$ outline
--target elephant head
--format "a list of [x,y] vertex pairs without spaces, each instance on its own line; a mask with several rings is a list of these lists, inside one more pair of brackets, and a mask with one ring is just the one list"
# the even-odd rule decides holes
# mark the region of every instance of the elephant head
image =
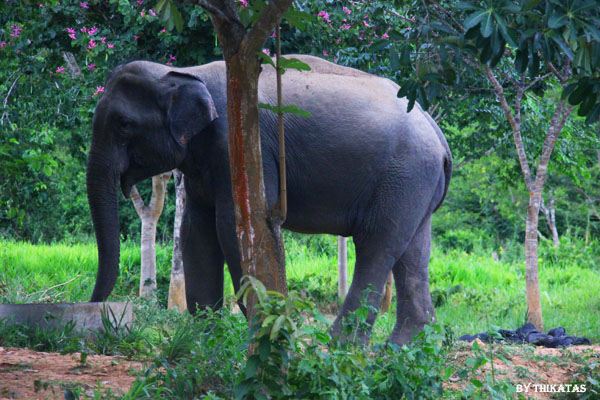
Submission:
[[105,93],[97,105],[93,120],[93,136],[87,164],[87,187],[88,199],[98,247],[98,269],[97,278],[91,302],[104,301],[113,289],[118,273],[120,248],[118,206],[118,185],[127,198],[133,185],[142,180],[178,167],[186,157],[188,144],[192,137],[206,129],[217,116],[213,100],[204,82],[194,75],[156,64],[145,62],[133,62],[117,68],[108,79]]

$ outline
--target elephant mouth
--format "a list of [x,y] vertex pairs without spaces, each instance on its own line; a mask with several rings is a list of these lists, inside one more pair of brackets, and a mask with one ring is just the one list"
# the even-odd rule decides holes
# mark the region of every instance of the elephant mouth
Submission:
[[151,174],[149,175],[147,171],[142,170],[134,165],[130,164],[129,168],[121,174],[120,181],[121,190],[125,198],[130,198],[131,191],[133,186],[137,183],[153,175]]
[[131,181],[131,180],[127,178],[127,175],[123,174],[121,177],[120,182],[121,190],[125,198],[129,199],[130,197],[131,192],[132,188],[135,183]]

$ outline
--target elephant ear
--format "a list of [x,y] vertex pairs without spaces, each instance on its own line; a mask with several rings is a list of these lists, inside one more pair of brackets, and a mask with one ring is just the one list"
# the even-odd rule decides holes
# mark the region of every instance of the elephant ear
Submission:
[[171,71],[164,77],[169,85],[167,113],[168,123],[171,134],[180,145],[185,146],[193,136],[207,128],[218,116],[213,99],[204,82],[199,78],[190,74]]

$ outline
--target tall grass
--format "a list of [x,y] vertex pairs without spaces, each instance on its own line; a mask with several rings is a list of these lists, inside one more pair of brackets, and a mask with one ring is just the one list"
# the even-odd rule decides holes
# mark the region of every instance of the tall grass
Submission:
[[[442,251],[436,248],[433,252],[430,267],[431,289],[436,307],[436,319],[458,335],[485,331],[496,326],[504,328],[515,328],[523,324],[525,318],[524,265],[517,261],[496,261],[488,250],[476,249],[471,253],[455,250]],[[49,302],[70,302],[87,301],[93,288],[96,272],[96,248],[94,244],[66,244],[39,245],[3,240],[0,244],[0,303]],[[581,254],[574,254],[572,263],[562,251],[559,263],[547,256],[541,260],[540,279],[543,313],[546,327],[564,326],[570,334],[586,336],[597,342],[600,338],[600,269],[594,262],[581,262]],[[337,262],[334,237],[321,236],[313,242],[286,236],[286,244],[288,281],[293,288],[304,289],[327,313],[336,308]],[[125,242],[122,246],[119,279],[111,298],[115,300],[136,296],[138,288],[140,257],[138,244]],[[171,245],[158,245],[157,252],[159,303],[166,304],[170,266]],[[379,316],[374,332],[377,340],[381,340],[389,334],[395,321],[394,306],[389,313]],[[234,293],[227,273],[225,295],[230,298]],[[351,246],[349,262],[351,271],[354,261],[353,246]]]

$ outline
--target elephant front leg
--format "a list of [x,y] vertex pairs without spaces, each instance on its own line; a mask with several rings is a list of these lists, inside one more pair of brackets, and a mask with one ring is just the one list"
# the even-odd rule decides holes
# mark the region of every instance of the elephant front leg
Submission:
[[191,201],[188,201],[184,215],[181,234],[183,260],[186,291],[186,298],[189,312],[193,314],[199,309],[209,307],[215,309],[222,307],[223,301],[223,281],[224,257],[217,238],[214,209],[194,205]]

